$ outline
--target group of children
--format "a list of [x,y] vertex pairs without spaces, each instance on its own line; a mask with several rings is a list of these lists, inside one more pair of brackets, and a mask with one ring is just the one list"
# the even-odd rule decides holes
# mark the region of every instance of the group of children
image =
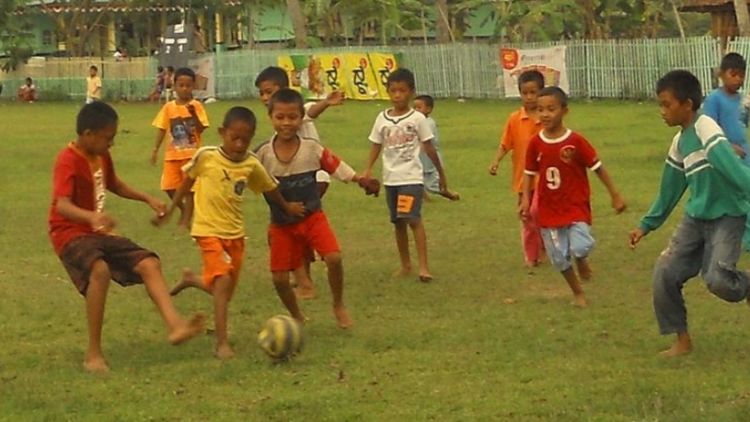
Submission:
[[[92,371],[108,370],[101,349],[101,325],[109,278],[123,285],[144,283],[167,325],[171,343],[180,343],[201,331],[204,319],[199,313],[187,321],[175,311],[166,289],[157,255],[112,232],[116,221],[104,210],[105,191],[146,203],[157,212],[152,223],[162,225],[176,209],[180,210],[179,226],[189,230],[201,251],[203,269],[200,276],[187,269],[171,295],[193,286],[214,296],[215,356],[223,360],[234,356],[227,334],[228,307],[237,285],[244,254],[244,227],[241,205],[245,188],[264,195],[272,214],[268,232],[272,280],[280,299],[295,320],[305,322],[288,274],[294,273],[300,296],[314,293],[308,269],[316,251],[326,265],[333,299],[333,313],[339,327],[346,329],[354,324],[343,302],[343,270],[339,244],[321,206],[330,178],[357,183],[369,195],[378,195],[381,183],[372,177],[374,163],[382,156],[382,179],[401,263],[401,275],[412,274],[408,233],[411,228],[418,256],[418,280],[431,282],[421,204],[428,190],[456,200],[459,195],[449,190],[442,162],[435,145],[435,125],[428,116],[434,104],[429,96],[415,97],[414,75],[406,69],[397,69],[388,76],[387,89],[392,107],[378,114],[369,136],[371,146],[365,170],[359,174],[323,144],[313,122],[327,107],[340,104],[344,97],[337,91],[321,102],[306,105],[300,94],[290,88],[285,70],[273,67],[262,72],[255,82],[275,133],[253,152],[248,151],[257,126],[256,116],[246,107],[231,107],[219,129],[221,146],[201,146],[201,134],[210,125],[201,103],[191,98],[196,75],[189,69],[178,69],[173,77],[176,99],[163,106],[153,123],[158,130],[150,162],[155,165],[162,143],[167,142],[161,186],[171,199],[170,206],[125,184],[116,176],[109,152],[117,129],[117,115],[111,107],[98,101],[83,107],[78,116],[77,138],[60,153],[55,166],[53,197],[49,221],[52,244],[77,288],[85,296],[89,330],[89,346],[83,366]],[[750,203],[750,169],[742,161],[748,153],[737,93],[744,81],[745,60],[732,53],[721,62],[722,87],[706,99],[703,114],[698,111],[702,101],[700,82],[687,71],[671,71],[659,80],[656,89],[662,116],[668,125],[681,127],[669,150],[657,198],[629,239],[633,249],[645,235],[661,226],[687,189],[691,191],[684,217],[666,250],[659,256],[654,274],[654,307],[662,334],[677,334],[677,341],[663,354],[674,357],[692,350],[681,289],[686,281],[701,272],[711,292],[728,301],[748,300],[750,276],[736,267]],[[529,70],[519,77],[522,107],[509,117],[489,173],[495,176],[503,156],[512,151],[512,190],[517,194],[525,262],[530,269],[540,264],[544,252],[572,290],[576,307],[588,305],[581,283],[593,276],[587,259],[594,245],[588,170],[594,171],[607,190],[616,214],[627,207],[592,145],[582,135],[567,128],[563,122],[568,110],[568,96],[558,87],[545,87],[542,74]]]
[[150,160],[155,165],[162,143],[166,143],[161,185],[172,201],[168,207],[153,197],[129,187],[116,177],[109,152],[117,127],[117,113],[107,104],[97,101],[85,105],[79,113],[78,137],[59,155],[55,167],[53,197],[50,212],[50,235],[57,253],[81,294],[86,298],[90,341],[83,367],[92,371],[108,371],[101,349],[102,316],[109,278],[123,285],[143,283],[166,321],[173,344],[189,339],[202,329],[204,316],[197,314],[186,322],[174,309],[166,288],[157,255],[112,232],[115,222],[103,208],[107,190],[123,197],[147,202],[157,213],[151,222],[162,226],[175,211],[180,209],[179,226],[189,230],[201,251],[203,269],[200,276],[186,269],[180,282],[170,292],[173,296],[192,286],[214,296],[215,357],[226,360],[234,355],[227,334],[228,306],[236,288],[243,259],[245,233],[241,205],[245,188],[263,194],[270,208],[271,220],[268,230],[272,279],[279,298],[293,317],[303,324],[305,320],[288,275],[294,272],[297,286],[311,292],[313,286],[309,276],[309,263],[317,252],[326,265],[333,301],[333,313],[339,327],[345,329],[354,325],[343,300],[343,270],[339,244],[322,208],[321,199],[331,178],[356,183],[369,195],[378,195],[381,183],[370,174],[381,151],[383,158],[383,181],[401,259],[401,274],[411,274],[407,226],[413,230],[419,259],[418,279],[426,283],[433,280],[427,262],[426,235],[421,219],[421,204],[425,194],[421,150],[430,158],[438,175],[436,192],[453,200],[459,195],[448,190],[445,173],[432,141],[434,136],[426,116],[410,107],[415,91],[414,75],[406,69],[395,70],[388,79],[388,92],[394,107],[378,115],[369,138],[372,144],[366,171],[360,175],[322,143],[312,120],[328,107],[342,103],[343,95],[337,91],[318,103],[306,104],[299,93],[289,88],[285,70],[273,66],[260,74],[256,82],[275,134],[253,152],[248,151],[257,125],[255,114],[244,106],[229,109],[218,132],[222,140],[221,146],[201,146],[201,135],[210,124],[201,103],[191,98],[196,75],[187,67],[176,70],[174,80],[175,100],[164,105],[152,123],[158,132]]

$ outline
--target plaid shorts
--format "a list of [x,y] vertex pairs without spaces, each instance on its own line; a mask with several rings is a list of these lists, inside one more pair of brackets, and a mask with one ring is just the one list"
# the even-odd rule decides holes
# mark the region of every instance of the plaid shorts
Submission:
[[142,277],[133,270],[143,259],[154,257],[158,259],[158,255],[137,245],[129,239],[119,236],[93,234],[79,237],[68,243],[64,248],[59,257],[70,277],[80,294],[85,296],[89,282],[92,266],[98,260],[102,260],[107,264],[113,280],[123,286],[143,283]]

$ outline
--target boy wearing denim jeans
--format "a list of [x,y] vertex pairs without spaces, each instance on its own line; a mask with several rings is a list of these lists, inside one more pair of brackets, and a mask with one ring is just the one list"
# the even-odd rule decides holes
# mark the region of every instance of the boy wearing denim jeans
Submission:
[[661,254],[656,263],[653,282],[653,302],[657,320],[661,334],[677,334],[676,342],[661,355],[671,357],[689,353],[693,348],[687,325],[687,313],[681,289],[687,281],[700,273],[711,293],[729,302],[738,302],[747,298],[750,284],[750,275],[735,268],[740,255],[746,216],[750,208],[746,198],[750,196],[750,171],[741,161],[717,123],[709,117],[698,113],[702,98],[700,81],[688,71],[676,70],[668,73],[659,80],[656,88],[662,117],[668,126],[680,126],[681,130],[673,139],[664,168],[658,196],[636,230],[630,232],[630,245],[633,249],[645,235],[661,226],[679,201],[686,189],[690,189],[690,196],[685,207],[686,214],[673,235],[668,246]]

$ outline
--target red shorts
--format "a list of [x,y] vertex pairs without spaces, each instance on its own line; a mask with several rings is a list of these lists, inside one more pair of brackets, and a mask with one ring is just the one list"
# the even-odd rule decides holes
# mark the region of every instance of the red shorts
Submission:
[[317,211],[298,223],[287,225],[278,225],[270,224],[269,229],[270,257],[270,267],[272,272],[291,271],[299,267],[302,263],[302,259],[307,248],[312,248],[324,259],[326,255],[341,251],[338,243],[325,215],[322,211]]
[[184,160],[174,160],[164,161],[163,166],[163,170],[160,185],[162,191],[177,190],[185,179],[185,176],[182,170],[182,166],[189,162],[189,158]]
[[243,261],[244,249],[244,238],[232,239],[222,239],[214,237],[196,237],[195,239],[200,248],[203,265],[202,279],[205,286],[209,287],[218,276],[229,275],[233,281],[237,282]]

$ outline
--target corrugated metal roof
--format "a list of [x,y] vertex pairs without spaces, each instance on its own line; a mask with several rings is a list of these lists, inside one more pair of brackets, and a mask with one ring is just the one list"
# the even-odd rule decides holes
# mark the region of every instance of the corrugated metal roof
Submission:
[[691,12],[709,12],[734,11],[733,0],[683,0],[682,5],[678,8],[682,11]]

